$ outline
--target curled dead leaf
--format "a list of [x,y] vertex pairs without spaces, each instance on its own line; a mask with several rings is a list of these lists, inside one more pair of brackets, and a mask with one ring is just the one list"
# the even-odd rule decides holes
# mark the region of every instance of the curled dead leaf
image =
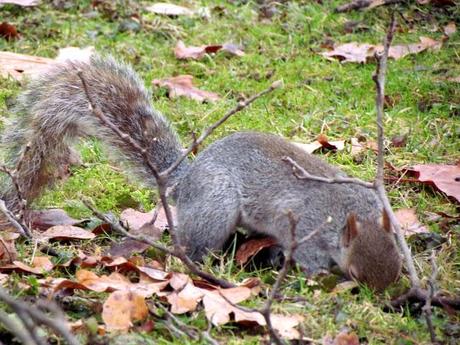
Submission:
[[127,332],[133,325],[133,321],[140,321],[145,319],[148,315],[148,308],[144,297],[137,294],[131,291],[114,291],[108,298],[103,305],[102,318],[106,326],[106,331],[116,331]]
[[395,211],[395,215],[399,222],[403,231],[405,236],[408,237],[414,234],[419,233],[428,233],[430,232],[428,228],[419,222],[416,214],[414,209],[406,208]]
[[47,241],[51,239],[58,240],[67,240],[71,239],[88,240],[94,239],[96,236],[95,234],[82,228],[70,225],[57,225],[50,228],[44,232],[39,236],[41,240]]
[[158,79],[153,80],[153,85],[158,86],[164,87],[168,88],[169,92],[169,98],[173,98],[183,96],[193,99],[200,102],[209,101],[216,101],[221,98],[215,93],[202,90],[196,88],[193,84],[193,77],[190,75],[181,75],[179,76],[160,80]]

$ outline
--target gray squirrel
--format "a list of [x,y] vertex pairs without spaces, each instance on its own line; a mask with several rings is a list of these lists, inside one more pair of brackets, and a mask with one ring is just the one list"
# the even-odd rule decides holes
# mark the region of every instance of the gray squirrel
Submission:
[[[215,142],[199,154],[194,161],[184,160],[173,173],[169,181],[174,190],[178,219],[177,234],[180,242],[193,260],[200,261],[209,250],[220,250],[238,226],[254,232],[274,237],[285,250],[290,244],[290,223],[286,213],[290,211],[298,218],[296,236],[299,240],[321,226],[321,231],[296,249],[293,260],[309,275],[329,269],[332,262],[336,262],[345,274],[378,290],[382,290],[398,278],[401,268],[401,259],[388,218],[374,190],[355,184],[330,184],[309,180],[300,180],[294,176],[291,166],[281,159],[288,155],[311,174],[324,177],[345,176],[342,171],[275,135],[250,132],[238,132]],[[29,203],[55,181],[55,169],[69,160],[71,145],[78,138],[92,136],[98,138],[118,156],[117,160],[126,163],[128,171],[133,172],[147,185],[155,186],[155,180],[138,152],[102,123],[92,112],[77,71],[82,70],[92,98],[109,120],[123,132],[127,133],[145,149],[160,172],[169,167],[184,151],[175,131],[165,117],[152,108],[150,95],[132,68],[109,57],[93,55],[89,63],[69,62],[52,67],[47,73],[30,82],[28,88],[18,98],[12,122],[6,125],[1,142],[2,155],[6,165],[14,167],[20,158],[25,155],[16,175],[24,197]],[[8,177],[0,177],[0,196],[11,210],[17,210],[19,203],[14,187]]]

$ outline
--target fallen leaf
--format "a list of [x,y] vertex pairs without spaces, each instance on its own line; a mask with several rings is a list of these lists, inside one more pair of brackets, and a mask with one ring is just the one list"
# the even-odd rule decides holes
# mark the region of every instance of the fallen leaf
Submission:
[[347,331],[342,331],[333,339],[329,336],[324,337],[322,343],[324,345],[360,345],[358,336],[354,333],[347,333]]
[[447,78],[447,81],[453,82],[460,83],[460,76],[456,76],[458,77],[451,77]]
[[[416,54],[424,51],[428,49],[433,50],[437,50],[441,48],[443,42],[433,40],[433,39],[426,37],[419,37],[420,43],[416,43],[404,45],[397,45],[391,46],[389,50],[388,57],[397,60],[411,54]],[[377,51],[383,51],[383,46],[377,46]]]
[[28,223],[30,223],[33,229],[46,230],[52,226],[61,225],[75,225],[79,224],[84,220],[78,220],[71,217],[62,209],[49,209],[45,210],[30,210],[26,211],[25,217]]
[[192,81],[193,77],[190,75],[181,75],[179,76],[160,80],[156,79],[152,81],[153,85],[164,87],[167,87],[169,91],[169,98],[173,98],[183,96],[196,100],[200,102],[207,101],[217,101],[220,97],[215,93],[205,91],[198,89],[194,86]]
[[235,255],[235,260],[239,265],[243,265],[249,261],[253,257],[263,249],[270,247],[276,244],[276,240],[270,237],[266,237],[262,238],[257,238],[251,239],[243,243],[238,249]]
[[0,265],[10,264],[17,259],[18,254],[17,253],[15,245],[15,241],[19,236],[20,234],[6,231],[0,231]]
[[106,326],[106,331],[116,331],[127,332],[133,325],[132,321],[137,321],[144,320],[148,315],[148,308],[144,297],[130,291],[114,291],[108,298],[103,305],[102,318]]
[[68,225],[57,225],[50,228],[41,234],[39,235],[40,239],[47,241],[51,239],[60,240],[65,239],[63,240],[73,239],[88,240],[93,239],[97,236],[91,232],[76,226]]
[[282,338],[292,340],[296,339],[300,339],[301,335],[299,331],[295,328],[305,319],[300,315],[288,315],[272,314],[271,317],[271,321],[277,331]]
[[407,136],[407,134],[401,134],[403,135],[398,135],[391,138],[391,140],[392,146],[397,147],[402,147],[406,146]]
[[222,49],[222,45],[203,45],[198,47],[194,46],[185,46],[184,41],[178,41],[174,50],[176,58],[181,59],[193,59],[198,60],[204,57],[206,54],[215,53],[221,49]]
[[6,39],[7,40],[16,39],[20,36],[15,26],[5,21],[0,24],[0,37],[2,37]]
[[318,142],[321,143],[322,147],[326,149],[340,151],[344,149],[345,145],[345,140],[335,141],[329,141],[326,135],[324,134],[320,134],[317,139]]
[[24,75],[31,77],[44,72],[49,68],[49,66],[55,63],[54,60],[46,58],[26,55],[13,53],[9,52],[0,52],[0,74],[5,78],[9,76],[17,80],[21,80]]
[[120,221],[126,224],[130,231],[135,231],[140,229],[144,224],[149,223],[153,220],[154,210],[146,213],[135,210],[131,208],[129,208],[122,211],[120,215]]
[[39,4],[41,2],[38,0],[0,0],[0,4],[13,4],[18,5],[24,7],[35,6]]
[[419,222],[416,214],[414,209],[406,208],[395,211],[395,215],[399,222],[403,231],[405,236],[408,237],[414,234],[419,233],[428,233],[430,232],[428,228]]
[[435,185],[438,189],[454,199],[458,202],[460,202],[460,165],[429,164],[424,164],[420,165],[416,165],[406,170],[416,175],[418,180],[425,183]]
[[118,256],[128,258],[137,253],[139,254],[143,252],[152,246],[144,242],[140,241],[130,238],[124,238],[121,242],[117,243],[113,243],[107,252],[108,255],[114,256]]
[[304,143],[292,142],[292,143],[303,150],[308,153],[312,153],[321,148],[322,146],[322,144],[317,141],[314,141],[314,142],[306,144]]
[[167,3],[156,3],[152,5],[147,7],[146,6],[146,10],[153,13],[158,14],[172,16],[192,16],[194,15],[194,11],[185,7]]
[[[331,60],[335,58],[342,62],[346,62],[365,63],[374,57],[374,53],[383,51],[383,46],[361,43],[352,42],[337,46],[332,50],[321,53],[323,57]],[[442,41],[437,41],[427,37],[419,37],[420,43],[415,43],[403,45],[394,45],[390,47],[388,57],[396,60],[404,57],[410,54],[414,54],[422,52],[428,49],[432,50],[436,50],[440,49],[442,45]]]
[[[169,226],[164,208],[160,206],[156,219],[154,223],[155,227],[156,227],[162,230],[165,230],[169,228]],[[170,204],[169,208],[172,214],[173,222],[175,224],[177,224],[177,214],[176,207],[171,205]]]
[[167,296],[166,297],[171,306],[171,312],[177,314],[182,314],[188,312],[194,311],[204,295],[204,291],[202,289],[195,287],[193,283],[190,280],[179,292],[175,291]]
[[36,256],[33,260],[31,266],[19,261],[13,261],[13,265],[15,266],[22,271],[39,275],[51,271],[54,267],[53,263],[52,263],[48,257],[44,257]]
[[453,35],[457,30],[455,22],[451,21],[445,27],[444,25],[443,31],[445,35],[449,37]]
[[331,141],[330,142],[325,134],[320,134],[317,139],[317,140],[311,143],[306,144],[294,142],[292,143],[307,152],[309,153],[313,153],[317,150],[321,148],[328,150],[340,151],[344,149],[345,147],[345,140]]
[[240,57],[245,55],[244,51],[243,51],[241,46],[237,44],[228,42],[230,43],[224,43],[222,47],[222,51],[226,52],[233,55],[238,56]]
[[57,56],[55,60],[58,62],[74,61],[87,63],[90,61],[90,57],[94,54],[95,50],[94,46],[89,46],[84,48],[74,47],[70,47],[60,48]]
[[6,274],[0,273],[0,286],[4,287],[8,282],[10,277],[8,274]]

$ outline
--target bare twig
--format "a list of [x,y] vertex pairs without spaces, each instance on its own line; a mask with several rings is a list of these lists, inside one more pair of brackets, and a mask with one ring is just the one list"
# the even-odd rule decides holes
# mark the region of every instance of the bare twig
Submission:
[[422,309],[425,315],[426,320],[432,343],[436,345],[437,341],[436,336],[431,316],[432,314],[432,308],[431,304],[433,297],[435,293],[435,286],[438,273],[438,269],[436,263],[434,249],[431,254],[430,259],[432,267],[432,273],[430,278],[428,282],[428,292],[425,304]]
[[332,184],[333,183],[352,183],[357,184],[363,186],[367,188],[374,188],[374,184],[355,178],[351,178],[347,177],[337,176],[333,178],[327,178],[310,174],[303,168],[294,160],[290,157],[285,156],[287,157],[283,157],[283,161],[287,162],[292,165],[293,169],[293,174],[299,179],[303,179],[321,182]]
[[335,9],[335,12],[338,13],[349,12],[354,10],[369,9],[380,6],[384,5],[388,5],[398,3],[404,1],[402,0],[378,0],[380,1],[372,0],[354,0],[349,3],[339,6]]
[[2,212],[13,227],[23,236],[28,238],[32,238],[32,235],[29,228],[19,219],[13,214],[13,212],[8,209],[4,200],[0,199],[0,212]]
[[9,330],[12,334],[20,340],[22,344],[39,345],[44,345],[44,342],[38,342],[30,332],[29,328],[22,325],[14,319],[10,318],[4,311],[0,310],[0,323],[5,326],[5,328]]
[[[24,344],[43,345],[47,342],[42,341],[35,332],[35,328],[40,325],[43,325],[54,331],[58,334],[70,345],[79,345],[79,343],[70,332],[67,325],[63,322],[64,318],[56,315],[52,316],[47,315],[41,311],[35,306],[30,305],[15,299],[11,296],[2,288],[0,288],[0,300],[6,304],[16,313],[27,330],[29,335],[34,340],[31,342],[25,342]],[[57,306],[53,307],[50,303],[47,310],[56,312],[58,310]],[[16,332],[14,328],[9,331]],[[21,336],[15,333],[13,333],[19,337]]]
[[383,125],[384,107],[385,83],[387,67],[388,53],[394,34],[396,26],[396,21],[393,13],[391,20],[385,39],[383,52],[376,53],[377,67],[375,74],[373,75],[373,79],[376,85],[376,101],[377,123],[378,136],[377,141],[378,145],[377,168],[377,173],[375,181],[375,187],[378,194],[389,217],[395,231],[399,243],[404,255],[412,287],[420,287],[420,281],[417,274],[411,253],[400,227],[399,223],[392,209],[384,187],[384,129]]
[[189,154],[193,151],[217,128],[230,118],[231,116],[247,107],[256,100],[261,97],[273,91],[274,90],[282,87],[282,82],[283,81],[279,80],[272,83],[270,87],[256,94],[245,100],[238,103],[234,108],[230,110],[223,116],[217,121],[209,127],[202,133],[198,139],[194,139],[192,143],[174,163],[160,175],[170,175]]

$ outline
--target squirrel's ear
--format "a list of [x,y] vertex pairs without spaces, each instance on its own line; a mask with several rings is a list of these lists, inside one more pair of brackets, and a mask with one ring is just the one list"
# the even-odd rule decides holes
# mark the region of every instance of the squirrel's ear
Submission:
[[386,210],[387,209],[383,209],[382,216],[382,222],[383,228],[386,232],[391,233],[392,229],[391,226],[391,222],[388,214]]
[[348,247],[352,241],[358,234],[358,223],[356,219],[356,215],[354,213],[350,213],[347,219],[347,224],[343,233],[342,238],[342,242],[345,247]]

